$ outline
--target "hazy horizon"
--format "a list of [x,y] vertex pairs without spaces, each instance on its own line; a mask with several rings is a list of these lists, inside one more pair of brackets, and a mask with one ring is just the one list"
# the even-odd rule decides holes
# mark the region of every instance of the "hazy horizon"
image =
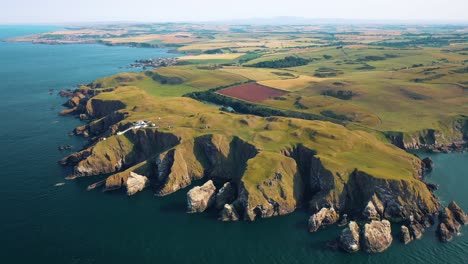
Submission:
[[255,1],[239,0],[234,3],[214,0],[201,0],[197,1],[175,0],[168,2],[159,3],[147,0],[135,0],[131,1],[117,0],[102,0],[97,3],[91,0],[74,1],[60,0],[18,0],[5,3],[2,9],[0,20],[0,24],[6,25],[13,24],[53,24],[100,23],[119,22],[123,23],[170,22],[214,22],[252,20],[267,20],[280,17],[289,18],[297,18],[302,21],[313,20],[362,21],[415,22],[432,22],[436,23],[445,22],[467,22],[468,1],[462,0],[415,0],[411,1],[395,0],[364,0],[360,1],[332,0],[316,2],[303,0],[290,0],[280,4],[263,0]]

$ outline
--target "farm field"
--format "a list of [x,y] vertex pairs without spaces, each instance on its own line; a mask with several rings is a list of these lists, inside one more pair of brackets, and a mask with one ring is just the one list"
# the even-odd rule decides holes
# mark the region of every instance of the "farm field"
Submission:
[[262,85],[255,83],[249,83],[229,87],[218,91],[218,93],[224,95],[251,102],[259,102],[276,97],[282,96],[287,94],[286,92],[275,89]]
[[[401,27],[381,25],[346,26],[342,25],[266,26],[174,24],[175,25],[155,24],[149,27],[131,26],[96,26],[92,28],[64,30],[25,37],[9,41],[66,42],[91,42],[144,46],[166,46],[175,52],[183,54],[176,65],[143,72],[106,77],[93,82],[96,87],[119,86],[123,85],[140,87],[155,97],[178,97],[203,92],[212,93],[214,96],[199,95],[203,97],[227,96],[241,107],[244,101],[278,114],[286,111],[295,116],[311,118],[322,118],[343,124],[352,129],[360,129],[377,133],[402,133],[409,136],[435,130],[448,135],[442,139],[448,141],[453,135],[451,125],[468,113],[468,80],[467,76],[468,48],[466,28],[461,25],[444,27],[432,26]],[[217,97],[218,102],[226,100]],[[236,88],[225,88],[240,85]]]

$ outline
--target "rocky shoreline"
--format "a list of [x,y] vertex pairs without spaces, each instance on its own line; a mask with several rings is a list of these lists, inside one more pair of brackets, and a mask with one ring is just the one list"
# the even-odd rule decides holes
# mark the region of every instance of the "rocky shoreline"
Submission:
[[[62,115],[74,115],[89,123],[74,130],[74,134],[86,137],[90,140],[86,148],[63,159],[60,164],[74,167],[74,178],[111,173],[115,173],[103,182],[96,183],[90,190],[101,186],[106,190],[125,189],[128,195],[132,195],[151,184],[157,187],[157,195],[164,196],[190,186],[194,180],[208,179],[203,185],[192,187],[187,193],[187,213],[199,213],[211,208],[218,210],[220,221],[256,220],[255,219],[291,213],[297,208],[307,205],[303,198],[304,194],[310,192],[315,194],[308,203],[311,214],[308,222],[309,232],[316,232],[331,225],[346,226],[333,245],[347,252],[363,251],[369,253],[384,252],[393,242],[390,223],[402,223],[399,240],[406,244],[421,237],[423,232],[439,220],[437,234],[442,242],[450,241],[468,221],[467,216],[455,202],[443,209],[433,192],[437,187],[423,181],[425,173],[432,169],[433,163],[426,159],[417,163],[419,175],[417,180],[410,181],[380,179],[356,169],[350,175],[340,194],[334,192],[340,178],[330,173],[315,155],[313,150],[302,146],[295,146],[290,149],[284,149],[272,167],[277,167],[274,177],[257,185],[256,190],[265,201],[253,200],[251,192],[234,172],[228,170],[262,155],[256,147],[238,138],[228,138],[221,135],[208,135],[189,140],[183,138],[179,135],[148,128],[129,131],[124,139],[112,137],[129,126],[121,122],[130,114],[125,111],[126,105],[121,102],[96,100],[91,98],[103,92],[112,92],[114,88],[98,89],[82,86],[75,91],[62,93],[70,99],[64,104],[68,109],[61,112]],[[97,153],[94,146],[103,140],[114,140],[112,152],[105,153],[106,163],[96,159]],[[287,175],[300,175],[304,176],[302,180],[292,176],[291,182],[307,181],[298,195],[285,188]],[[193,152],[194,148],[206,158],[203,164],[199,164]],[[226,156],[242,154],[234,159],[239,164],[230,164]],[[280,198],[272,198],[271,193],[278,189]],[[138,153],[129,154],[132,147],[138,149]],[[416,146],[420,150],[422,145],[406,145],[407,149]],[[288,171],[292,164],[298,171]],[[136,146],[127,146],[129,140]],[[466,143],[458,145],[462,149]]]

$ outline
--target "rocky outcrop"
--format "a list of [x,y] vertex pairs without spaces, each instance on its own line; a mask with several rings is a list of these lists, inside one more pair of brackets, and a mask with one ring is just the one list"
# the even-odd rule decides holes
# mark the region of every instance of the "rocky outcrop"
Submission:
[[225,208],[225,205],[228,204],[232,203],[236,198],[236,190],[231,182],[226,182],[218,192],[216,195],[216,208],[218,209]]
[[430,157],[427,157],[423,159],[422,160],[424,167],[424,169],[428,172],[432,171],[434,167],[434,163]]
[[352,253],[352,252],[356,252],[360,250],[360,231],[359,227],[356,222],[352,221],[351,221],[348,226],[348,227],[343,230],[340,236],[339,241],[339,245],[344,251]]
[[105,140],[96,142],[94,145],[82,151],[73,154],[59,161],[63,165],[67,165],[74,166],[74,177],[92,176],[96,175],[114,173],[132,166],[146,160],[162,150],[170,148],[179,142],[178,136],[168,133],[164,133],[149,129],[141,129],[136,131],[130,131],[124,136],[114,136],[110,137]]
[[341,217],[340,221],[336,224],[340,227],[342,227],[348,225],[348,216],[347,214],[343,214]]
[[411,133],[393,132],[385,132],[386,136],[390,139],[393,144],[403,149],[421,149],[430,150],[436,152],[450,152],[462,150],[468,147],[468,117],[463,115],[454,118],[454,119],[439,123],[437,129],[425,129]]
[[69,156],[66,157],[59,161],[59,164],[67,166],[73,166],[77,165],[80,161],[84,160],[91,155],[92,151],[92,148],[88,148],[81,151],[74,153]]
[[381,219],[389,219],[396,222],[401,222],[413,215],[415,221],[423,222],[426,215],[436,215],[439,205],[438,200],[428,188],[424,182],[418,179],[406,180],[397,180],[376,178],[359,171],[355,171],[350,177],[348,183],[345,187],[347,196],[346,197],[347,208],[351,210],[361,204],[365,207],[371,201],[375,208]]
[[145,176],[140,175],[133,172],[130,172],[130,174],[126,182],[127,195],[133,195],[138,192],[143,190],[148,184],[148,178]]
[[448,242],[452,240],[453,238],[454,231],[453,230],[452,232],[453,228],[452,226],[450,230],[449,229],[445,223],[440,223],[436,231],[441,242]]
[[401,228],[399,236],[402,243],[406,244],[410,243],[413,239],[407,226],[402,225]]
[[464,212],[455,201],[452,201],[448,206],[448,208],[452,213],[456,221],[457,220],[460,224],[464,225],[467,225],[468,223],[468,215],[464,213]]
[[447,208],[444,209],[439,215],[439,224],[436,232],[438,233],[439,239],[443,242],[447,242],[452,240],[455,233],[457,235],[461,233],[461,226],[467,224],[468,217],[456,203],[452,201]]
[[238,221],[239,219],[239,217],[236,210],[233,205],[229,204],[225,204],[220,214],[219,220],[224,221]]
[[166,196],[190,185],[193,180],[197,180],[203,178],[204,174],[204,169],[200,162],[197,159],[193,152],[194,144],[193,146],[193,141],[187,141],[157,156],[155,162],[155,169],[157,176],[158,182],[160,186],[157,190],[156,195],[161,196]]
[[[238,197],[236,201],[244,210],[244,220],[252,221],[258,218],[265,218],[277,215],[283,215],[293,212],[298,206],[303,194],[303,187],[302,180],[297,168],[297,165],[294,159],[285,156],[279,153],[267,152],[261,152],[247,162],[247,167],[238,187]],[[262,167],[257,165],[262,163]]]
[[187,213],[196,213],[203,212],[213,204],[215,199],[215,194],[216,188],[214,185],[212,180],[210,180],[201,186],[197,186],[191,189],[187,194]]
[[391,226],[389,220],[384,220],[380,221],[372,221],[364,226],[362,237],[362,244],[365,251],[369,253],[376,253],[385,251],[391,244],[393,239],[391,233]]
[[322,208],[320,211],[310,217],[308,223],[309,232],[315,232],[319,230],[321,228],[334,224],[338,221],[339,217],[339,215],[335,210],[334,208]]
[[419,239],[423,236],[422,235],[425,230],[424,226],[419,222],[415,220],[413,216],[410,216],[409,221],[409,228],[410,234],[412,239]]
[[364,209],[363,214],[364,218],[368,220],[380,220],[380,216],[376,208],[372,202],[373,201],[369,201]]
[[106,116],[110,114],[115,111],[120,110],[125,108],[126,106],[122,101],[118,100],[104,100],[93,98],[92,98],[87,102],[86,107],[86,114],[91,117],[94,118],[98,119]]

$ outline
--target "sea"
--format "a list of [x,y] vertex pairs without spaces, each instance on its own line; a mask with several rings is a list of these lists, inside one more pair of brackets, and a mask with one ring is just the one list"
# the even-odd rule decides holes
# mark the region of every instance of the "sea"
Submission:
[[[329,249],[325,244],[339,235],[341,228],[334,227],[312,234],[306,231],[308,215],[302,210],[289,215],[251,222],[224,223],[216,220],[215,213],[185,214],[186,191],[182,190],[168,197],[156,197],[149,189],[128,198],[122,191],[104,193],[98,190],[87,191],[86,186],[100,179],[99,177],[73,180],[64,180],[69,171],[56,162],[73,151],[79,150],[85,143],[83,139],[67,134],[82,123],[76,118],[58,116],[64,100],[55,93],[62,89],[73,89],[77,84],[88,83],[97,78],[125,71],[138,70],[125,68],[136,59],[176,56],[167,50],[108,46],[87,44],[79,45],[44,45],[40,44],[0,42],[0,263],[58,263],[63,264],[122,263],[269,263],[367,263],[394,264],[398,263],[427,264],[450,263],[468,264],[468,227],[450,243],[441,243],[436,239],[434,227],[427,230],[421,239],[405,246],[395,238],[390,249],[383,253],[371,255],[363,253],[349,254]],[[436,154],[417,153],[422,156],[430,156],[437,165],[427,180],[441,185],[437,193],[444,205],[455,199],[464,210],[468,211],[468,153]],[[56,30],[60,28],[45,26],[0,26],[0,39]],[[59,145],[73,145],[71,151],[58,151]],[[393,225],[393,233],[397,234],[399,226]],[[48,94],[49,89],[55,89],[52,95]]]

